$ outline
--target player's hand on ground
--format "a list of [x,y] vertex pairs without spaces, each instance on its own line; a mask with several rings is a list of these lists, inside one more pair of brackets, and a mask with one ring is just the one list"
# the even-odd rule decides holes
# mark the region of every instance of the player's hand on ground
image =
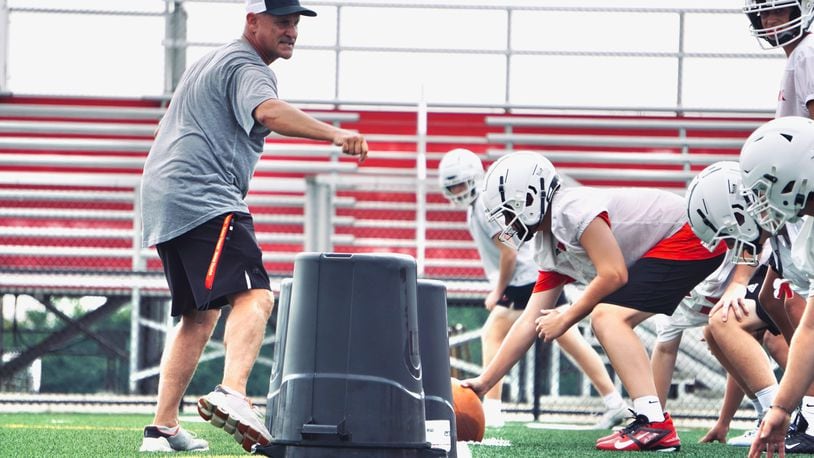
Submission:
[[711,317],[720,310],[720,319],[725,322],[733,315],[737,321],[741,321],[741,319],[749,314],[745,298],[747,290],[746,286],[738,283],[733,283],[727,289],[719,301],[715,305],[710,312]]
[[766,452],[766,456],[770,458],[774,456],[785,457],[785,438],[788,428],[790,419],[788,414],[781,409],[775,408],[771,408],[766,413],[762,421],[748,454],[749,458],[759,458],[763,452]]
[[546,309],[541,311],[541,316],[535,320],[536,326],[536,330],[538,337],[542,339],[546,342],[550,342],[559,337],[567,331],[567,324],[561,314],[557,309]]
[[359,157],[359,163],[365,162],[368,152],[368,145],[365,137],[361,134],[356,132],[339,129],[333,140],[334,145],[342,147],[342,153]]
[[717,442],[722,443],[726,443],[729,427],[716,422],[714,426],[701,438],[699,439],[698,443],[712,443]]
[[490,311],[493,310],[502,296],[502,292],[493,289],[489,293],[484,301],[485,308]]
[[491,387],[487,386],[483,381],[482,382],[479,376],[475,378],[467,379],[461,381],[461,386],[471,389],[482,399]]

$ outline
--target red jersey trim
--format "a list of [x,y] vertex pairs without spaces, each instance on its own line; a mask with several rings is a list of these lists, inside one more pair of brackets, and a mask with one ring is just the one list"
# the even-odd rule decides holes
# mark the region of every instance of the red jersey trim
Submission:
[[540,271],[538,277],[537,281],[534,286],[533,293],[547,291],[555,288],[575,281],[573,278],[556,272],[548,271]]
[[599,218],[606,222],[609,228],[612,228],[608,213],[607,211],[603,211],[596,216],[596,218]]
[[725,253],[727,249],[726,245],[722,242],[717,245],[715,249],[711,252],[704,248],[700,240],[693,232],[688,224],[684,224],[674,235],[662,240],[645,253],[641,258],[653,258],[669,260],[686,261],[693,261],[711,259],[719,256]]

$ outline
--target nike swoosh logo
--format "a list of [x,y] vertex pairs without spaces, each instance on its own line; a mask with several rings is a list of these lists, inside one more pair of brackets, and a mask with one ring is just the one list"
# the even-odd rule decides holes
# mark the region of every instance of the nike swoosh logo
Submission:
[[795,444],[788,444],[786,445],[786,449],[792,449],[796,447],[802,443],[797,443]]
[[628,440],[626,441],[617,441],[614,443],[614,447],[619,450],[623,449],[635,443],[634,442],[633,440]]

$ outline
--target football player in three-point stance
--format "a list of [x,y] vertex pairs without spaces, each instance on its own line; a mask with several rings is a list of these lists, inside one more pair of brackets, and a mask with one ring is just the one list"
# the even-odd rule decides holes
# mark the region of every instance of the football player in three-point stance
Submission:
[[[622,430],[597,440],[597,449],[614,451],[679,450],[680,441],[669,414],[664,412],[659,401],[647,352],[633,328],[652,315],[659,313],[671,314],[686,295],[721,264],[726,248],[723,244],[712,253],[703,247],[688,225],[685,204],[682,198],[666,191],[623,188],[560,187],[560,181],[553,166],[543,155],[531,152],[516,152],[503,157],[492,165],[486,175],[483,193],[485,206],[491,219],[502,225],[501,241],[515,246],[534,240],[537,261],[541,271],[530,302],[493,361],[479,377],[466,381],[477,392],[484,393],[520,358],[538,336],[548,341],[557,338],[589,314],[594,332],[633,401],[635,420]],[[586,284],[584,292],[566,311],[552,308],[564,285],[574,281]]]
[[[496,239],[503,227],[487,219],[479,190],[484,174],[482,162],[476,154],[466,149],[458,148],[445,153],[439,165],[439,185],[445,197],[455,205],[466,208],[468,229],[475,243],[492,290],[483,301],[490,314],[483,327],[482,342],[484,367],[492,360],[506,335],[525,307],[532,293],[537,276],[538,268],[535,262],[533,248],[530,244],[517,251]],[[607,410],[593,427],[597,429],[608,429],[620,423],[629,416],[627,406],[611,380],[600,357],[578,332],[574,330],[558,339],[558,343],[587,375],[603,398]],[[494,427],[503,426],[501,407],[502,381],[498,381],[485,395],[483,403],[487,426]]]
[[[703,441],[725,440],[726,431],[743,393],[747,394],[757,412],[758,423],[771,404],[777,389],[777,381],[761,344],[751,336],[761,334],[774,359],[784,367],[787,355],[787,345],[779,330],[789,339],[794,331],[780,300],[764,296],[758,300],[758,289],[767,269],[765,262],[770,250],[761,250],[768,236],[746,212],[747,203],[741,192],[740,168],[737,162],[723,161],[709,166],[697,175],[688,187],[687,196],[688,216],[692,229],[706,247],[711,249],[723,241],[729,246],[727,258],[718,270],[693,291],[693,295],[707,300],[708,323],[704,334],[711,351],[726,369],[732,381],[728,380],[720,417]],[[757,429],[757,423],[755,428],[729,440],[727,444],[747,447],[751,445]]]
[[[807,297],[805,308],[791,343],[786,370],[772,405],[764,418],[750,452],[750,457],[758,457],[764,450],[768,454],[804,451],[814,452],[814,435],[812,429],[814,409],[814,360],[809,351],[814,342],[814,221],[814,121],[806,117],[790,116],[772,120],[757,129],[746,141],[741,151],[740,163],[743,191],[750,204],[747,210],[763,228],[774,235],[775,257],[779,275],[790,282],[791,290]],[[787,435],[791,415],[802,399],[801,415],[793,434]]]

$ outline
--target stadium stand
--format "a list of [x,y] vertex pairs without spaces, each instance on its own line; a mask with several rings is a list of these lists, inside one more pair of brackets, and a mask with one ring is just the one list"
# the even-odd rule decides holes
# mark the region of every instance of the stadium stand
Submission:
[[677,118],[655,117],[525,117],[491,116],[486,119],[487,125],[501,127],[503,132],[487,134],[490,143],[501,143],[503,148],[488,150],[489,157],[495,159],[510,150],[528,149],[543,152],[558,168],[561,173],[585,185],[608,186],[646,186],[663,188],[682,193],[689,181],[700,169],[714,162],[736,158],[743,141],[764,119]]
[[[6,272],[3,283],[6,291],[29,290],[79,292],[125,291],[138,285],[146,286],[142,293],[166,294],[166,286],[160,276],[160,266],[154,249],[138,249],[138,215],[134,212],[141,169],[163,108],[153,106],[132,106],[124,100],[121,106],[84,105],[97,102],[78,100],[75,105],[66,105],[66,99],[25,99],[25,104],[8,97],[0,104],[0,259]],[[305,199],[305,176],[320,173],[354,172],[357,166],[354,162],[335,160],[340,151],[332,146],[310,144],[290,145],[281,142],[268,144],[266,154],[259,164],[248,201],[256,215],[259,240],[266,250],[266,259],[271,271],[283,276],[290,274],[294,256],[304,248],[304,238],[302,210]],[[312,112],[315,116],[327,122],[339,123],[359,119],[355,113]],[[352,198],[338,197],[332,202],[337,209],[354,204]],[[339,217],[332,220],[335,225],[352,224],[352,217]],[[347,244],[352,236],[337,234],[334,241]]]
[[[566,176],[583,184],[655,186],[681,192],[695,171],[714,161],[734,157],[744,136],[761,121],[756,119],[597,116],[503,115],[460,113],[429,113],[425,160],[428,174],[424,221],[419,223],[416,173],[419,168],[417,115],[409,112],[343,111],[310,111],[322,120],[365,132],[374,152],[361,168],[330,146],[270,135],[248,197],[272,275],[289,275],[294,255],[305,248],[303,216],[305,176],[320,176],[335,189],[332,242],[335,252],[399,252],[419,257],[418,228],[426,230],[423,246],[424,276],[452,281],[452,292],[480,293],[486,289],[475,249],[466,232],[464,211],[449,206],[435,187],[434,174],[441,156],[452,147],[466,147],[481,155],[486,165],[508,151],[527,148],[544,152]],[[135,250],[134,193],[142,165],[163,108],[164,101],[20,97],[0,97],[0,239],[0,260],[10,269],[36,268],[40,270],[131,271],[158,273],[159,266],[153,250]]]
[[[455,147],[468,147],[482,158],[486,166],[509,150],[530,149],[545,153],[569,180],[595,186],[653,186],[681,192],[695,171],[712,162],[736,157],[743,138],[762,120],[752,119],[577,115],[529,115],[429,112],[427,137],[418,137],[415,112],[329,111],[311,112],[323,120],[366,133],[372,153],[361,167],[331,146],[270,136],[247,198],[254,215],[273,289],[292,272],[294,256],[309,243],[305,225],[308,183],[327,185],[332,194],[329,230],[333,252],[399,252],[421,259],[424,277],[445,280],[451,303],[475,305],[488,290],[475,247],[467,232],[464,211],[449,205],[437,188],[435,171],[443,153]],[[130,295],[166,297],[166,284],[154,249],[139,248],[137,187],[142,165],[163,108],[160,101],[18,97],[0,97],[0,290],[10,293]],[[678,372],[678,389],[690,391],[700,380],[716,386],[722,384],[721,375],[693,355],[706,353],[694,347],[678,356],[693,372]],[[143,302],[138,323],[147,329],[161,329],[163,324],[149,317],[150,302]],[[451,347],[459,348],[480,337],[476,328],[450,338]],[[460,358],[451,359],[454,369],[477,373],[478,366]],[[148,377],[157,369],[140,364],[132,368],[136,380]],[[15,362],[20,367],[43,352],[35,347]],[[553,369],[548,382],[556,393],[558,380]],[[421,169],[426,170],[427,181],[416,179]]]

